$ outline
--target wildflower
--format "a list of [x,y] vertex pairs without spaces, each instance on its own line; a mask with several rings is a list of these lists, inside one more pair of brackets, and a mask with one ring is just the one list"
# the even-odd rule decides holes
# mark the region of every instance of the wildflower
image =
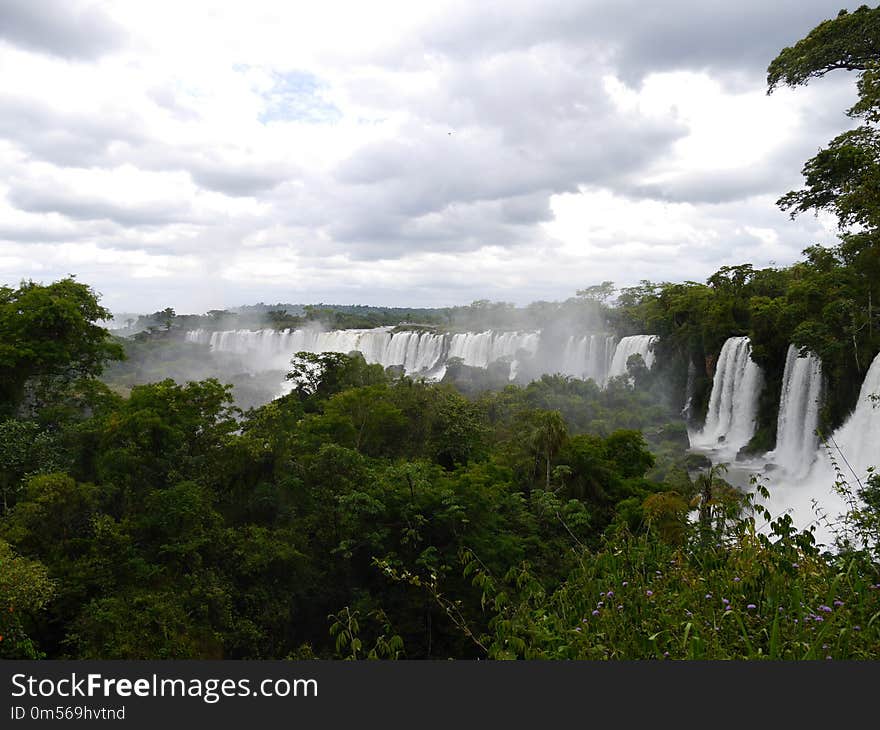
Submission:
[[725,606],[729,604],[731,602],[727,599],[725,598],[721,598],[722,602]]
[[826,605],[819,605],[819,610],[823,612],[828,613],[832,612],[832,608]]
[[628,581],[623,581],[622,585],[623,587],[627,587],[628,585]]
[[614,596],[614,595],[613,591],[609,590],[607,593],[607,597],[610,598]]
[[692,612],[688,611],[690,610],[685,610],[686,617],[690,618],[691,617],[693,616]]
[[792,565],[792,568],[797,569],[800,567],[798,563],[794,562],[790,565]]
[[855,625],[854,627],[853,625],[853,630],[856,631],[861,631],[861,627],[859,625]]
[[600,593],[600,598],[604,598],[606,594],[603,592]]
[[707,599],[707,600],[712,598],[712,594],[708,593],[705,595],[705,599]]
[[574,630],[577,632],[581,632],[581,628],[580,627],[576,627]]
[[825,620],[820,616],[815,616],[815,619],[813,619],[817,622],[822,622]]
[[668,651],[664,652],[664,657],[668,658],[670,655]]
[[601,608],[604,606],[604,602],[603,601],[599,601],[597,604],[597,608]]
[[593,616],[598,616],[600,614],[599,610],[594,610],[592,613]]
[[646,596],[650,597],[653,596],[653,591],[651,590],[647,590],[646,592]]
[[731,610],[731,606],[729,605],[725,605],[724,609],[725,611],[729,611]]
[[836,607],[840,607],[844,605],[844,602],[838,599],[833,602],[833,605]]
[[657,570],[658,571],[655,571],[658,576],[662,575],[661,571]]
[[756,609],[756,605],[751,603],[747,605],[747,609],[749,610],[753,610]]
[[780,613],[784,612],[784,608],[780,606],[778,609],[779,614]]
[[622,610],[623,609],[623,605],[621,604],[617,606],[618,610]]
[[740,578],[738,577],[734,577],[733,580],[735,582],[740,582]]
[[828,655],[827,657],[826,655],[826,660],[832,660],[832,656]]

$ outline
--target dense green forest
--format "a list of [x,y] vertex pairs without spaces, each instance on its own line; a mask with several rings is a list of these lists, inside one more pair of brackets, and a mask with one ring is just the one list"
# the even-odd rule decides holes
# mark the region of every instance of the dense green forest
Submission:
[[[769,379],[752,450],[772,449],[783,364],[790,342],[821,357],[829,383],[822,430],[839,426],[854,405],[865,373],[880,349],[880,195],[880,158],[875,124],[880,118],[880,11],[863,8],[825,22],[770,64],[768,86],[799,85],[838,68],[856,72],[860,100],[848,113],[863,125],[838,137],[804,166],[805,189],[782,196],[779,204],[793,214],[824,208],[838,215],[842,234],[837,248],[807,247],[802,261],[785,268],[724,267],[703,282],[651,283],[618,290],[609,282],[586,288],[564,303],[538,302],[522,310],[503,303],[479,302],[450,314],[423,310],[269,309],[251,313],[287,328],[313,316],[331,326],[373,326],[410,321],[445,327],[569,327],[598,322],[619,334],[659,334],[654,369],[633,358],[628,373],[607,385],[549,374],[523,387],[462,371],[440,384],[420,381],[368,364],[360,354],[298,354],[290,364],[291,393],[255,408],[234,399],[220,362],[215,377],[189,381],[167,377],[167,362],[194,356],[174,331],[194,325],[168,309],[152,314],[139,335],[124,341],[98,325],[112,318],[90,286],[73,279],[0,288],[0,658],[281,658],[878,659],[880,651],[880,479],[828,485],[852,497],[850,513],[831,525],[839,541],[831,551],[724,480],[725,469],[690,453],[680,406],[689,362],[696,366],[698,410],[704,412],[715,361],[725,338],[746,333]],[[124,393],[100,378],[128,354]],[[246,315],[223,311],[205,314],[220,326]],[[774,487],[766,478],[753,485],[758,496]]]

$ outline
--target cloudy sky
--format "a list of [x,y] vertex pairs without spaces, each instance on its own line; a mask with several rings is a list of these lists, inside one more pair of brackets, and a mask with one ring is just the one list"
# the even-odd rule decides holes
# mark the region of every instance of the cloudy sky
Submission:
[[479,298],[516,302],[566,299],[579,288],[609,279],[616,282],[701,280],[725,263],[788,264],[812,243],[834,243],[834,221],[807,215],[792,221],[774,205],[780,194],[799,186],[802,163],[849,123],[843,112],[854,98],[854,78],[845,74],[766,96],[766,67],[776,54],[848,4],[838,0],[611,0],[287,2],[0,0],[0,283],[15,286],[24,278],[48,283],[71,272],[102,294],[102,303],[117,312],[153,311],[170,305],[185,313],[261,301],[357,303],[422,306],[464,304]]

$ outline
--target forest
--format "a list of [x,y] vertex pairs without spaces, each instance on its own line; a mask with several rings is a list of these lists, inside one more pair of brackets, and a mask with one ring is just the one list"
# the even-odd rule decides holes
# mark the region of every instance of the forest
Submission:
[[[760,501],[775,489],[772,470],[743,490],[726,481],[726,467],[689,450],[688,429],[706,418],[716,362],[727,338],[749,336],[752,360],[767,374],[754,434],[742,454],[763,453],[776,446],[780,393],[789,345],[821,358],[827,391],[819,417],[820,442],[848,420],[880,345],[880,9],[862,8],[826,21],[770,63],[767,89],[799,86],[830,72],[855,74],[859,101],[846,113],[860,125],[836,137],[803,167],[804,189],[782,195],[778,205],[792,215],[828,210],[840,221],[840,241],[834,248],[805,244],[802,261],[783,267],[725,266],[702,282],[651,282],[618,289],[610,282],[586,287],[564,302],[537,302],[522,309],[488,300],[445,310],[319,306],[301,309],[270,305],[189,316],[167,308],[112,334],[98,292],[75,278],[0,287],[0,657],[37,659],[880,659],[880,474],[856,480],[840,469],[829,487],[850,505],[845,515],[822,515],[836,539],[830,546]],[[232,387],[224,361],[215,361],[209,378],[185,379],[169,362],[204,360],[209,349],[184,340],[185,330],[255,326],[295,328],[311,322],[338,329],[416,324],[444,331],[538,328],[566,333],[590,320],[617,336],[656,334],[653,366],[632,355],[624,373],[604,383],[549,372],[522,383],[456,362],[439,381],[409,376],[353,353],[297,352],[287,366],[287,393],[269,400]],[[681,415],[687,389],[692,412]]]

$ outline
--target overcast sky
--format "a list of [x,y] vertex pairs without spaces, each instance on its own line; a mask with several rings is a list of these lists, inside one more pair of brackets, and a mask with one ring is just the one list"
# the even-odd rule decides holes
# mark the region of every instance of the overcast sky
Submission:
[[524,304],[537,299],[561,300],[594,283],[701,280],[724,264],[788,265],[810,244],[835,242],[834,220],[807,215],[792,221],[774,205],[778,196],[800,185],[802,163],[850,123],[843,113],[854,97],[854,77],[843,72],[800,89],[766,94],[766,67],[780,50],[850,3],[825,0],[565,0],[432,2],[269,2],[0,0],[0,283],[15,286],[24,278],[48,283],[70,273],[94,287],[113,312],[147,312],[171,306],[181,313],[266,301],[445,306],[486,298]]

